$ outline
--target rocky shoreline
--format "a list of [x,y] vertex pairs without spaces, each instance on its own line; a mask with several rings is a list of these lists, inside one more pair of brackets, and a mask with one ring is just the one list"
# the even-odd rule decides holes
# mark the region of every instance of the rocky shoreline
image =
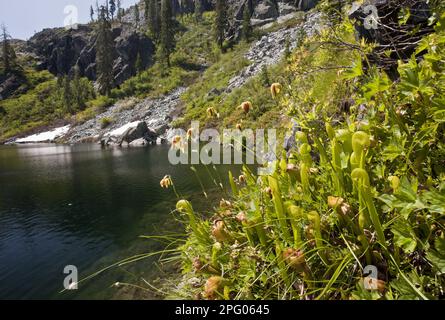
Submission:
[[[121,145],[123,141],[133,145],[143,145],[151,143],[160,143],[165,141],[167,132],[179,106],[181,94],[185,92],[186,88],[181,87],[160,98],[154,99],[145,99],[132,106],[130,100],[130,106],[125,105],[129,101],[115,104],[103,113],[90,120],[78,126],[73,127],[61,141],[62,142],[71,144],[88,142],[99,143],[106,145],[116,144]],[[107,128],[103,128],[104,121],[111,121]]]

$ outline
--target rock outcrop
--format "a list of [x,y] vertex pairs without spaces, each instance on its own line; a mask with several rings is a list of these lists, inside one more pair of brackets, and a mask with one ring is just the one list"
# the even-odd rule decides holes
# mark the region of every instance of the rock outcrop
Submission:
[[134,141],[139,139],[143,139],[148,142],[151,143],[156,142],[157,136],[156,132],[152,129],[148,128],[146,121],[142,121],[137,124],[137,126],[127,129],[121,136],[118,140],[117,143],[120,147],[125,142],[129,145]]
[[[79,25],[77,29],[73,29],[67,30],[63,28],[46,29],[34,35],[27,43],[27,50],[39,59],[38,68],[42,70],[45,69],[56,75],[71,74],[75,65],[78,65],[82,76],[86,76],[91,80],[96,80],[96,52],[95,48],[96,40],[96,35],[93,29],[90,25]],[[155,51],[153,42],[143,33],[138,31],[131,26],[123,24],[117,27],[113,28],[112,32],[114,39],[114,65],[113,69],[114,75],[115,85],[119,85],[124,81],[135,74],[135,65],[138,53],[143,59],[143,63],[146,67],[152,63],[152,57]]]
[[320,21],[321,19],[321,13],[317,12],[308,13],[305,21],[295,27],[287,29],[283,29],[267,34],[253,44],[245,56],[252,63],[231,79],[225,91],[227,93],[231,92],[234,89],[240,87],[252,77],[258,74],[264,66],[272,65],[277,63],[282,59],[285,49],[285,44],[287,40],[289,43],[290,49],[295,49],[299,43],[304,37],[313,35],[321,29]]
[[229,22],[230,26],[226,36],[228,41],[235,41],[239,39],[241,35],[241,31],[244,9],[246,5],[250,6],[252,25],[256,27],[268,24],[278,20],[281,16],[285,16],[296,12],[297,11],[306,11],[315,7],[319,0],[283,0],[279,1],[275,0],[229,0],[228,3],[230,10],[230,16],[232,17]]
[[9,97],[15,94],[20,94],[22,90],[26,90],[27,89],[23,87],[26,82],[26,78],[24,77],[19,73],[9,73],[11,74],[4,75],[0,75],[0,101]]
[[[386,70],[390,77],[395,80],[398,76],[397,69],[399,59],[405,60],[409,59],[415,51],[421,38],[434,31],[433,26],[429,25],[429,20],[431,12],[427,1],[407,0],[366,0],[363,5],[355,4],[349,13],[350,18],[356,21],[355,26],[359,37],[363,38],[369,42],[377,44],[368,58],[369,62],[378,66]],[[367,7],[369,5],[374,6],[377,10],[378,16],[374,18],[378,20],[379,25],[375,28],[370,22],[370,17],[371,13]],[[409,8],[409,15],[406,22],[400,24],[400,8]]]

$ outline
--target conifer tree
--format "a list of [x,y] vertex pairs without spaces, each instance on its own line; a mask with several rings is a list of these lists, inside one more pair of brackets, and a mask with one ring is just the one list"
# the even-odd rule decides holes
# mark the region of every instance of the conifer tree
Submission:
[[147,0],[148,2],[148,17],[146,21],[147,21],[148,25],[148,29],[151,37],[156,40],[159,36],[160,28],[160,20],[159,13],[160,11],[158,5],[159,0]]
[[96,46],[97,64],[97,80],[99,84],[99,90],[101,94],[109,95],[113,86],[113,61],[114,63],[113,55],[114,47],[113,38],[111,30],[111,24],[106,15],[106,9],[102,6],[100,13]]
[[249,41],[250,38],[252,33],[251,18],[251,12],[250,7],[248,2],[247,2],[244,7],[243,13],[243,17],[242,32],[244,40]]
[[123,13],[122,10],[123,10],[122,7],[121,0],[117,0],[117,19],[120,23],[122,20]]
[[73,89],[74,96],[75,108],[77,110],[79,110],[83,109],[84,100],[83,99],[85,92],[83,92],[81,83],[80,70],[77,64],[74,68]]
[[135,64],[136,71],[140,78],[140,76],[141,72],[145,70],[144,69],[142,58],[140,52],[138,52]]
[[7,29],[5,25],[1,26],[2,48],[2,60],[3,72],[6,74],[15,70],[16,66],[16,55],[13,47],[11,46],[10,41],[10,36],[7,31]]
[[150,4],[151,0],[144,0],[144,15],[145,21],[147,25],[148,30],[149,28],[150,22],[149,24],[150,16]]
[[291,45],[289,37],[287,37],[285,43],[285,47],[284,56],[287,61],[290,58],[291,54],[291,47],[290,47]]
[[228,24],[227,11],[227,7],[226,0],[217,0],[216,3],[216,10],[215,31],[215,38],[216,42],[220,49],[225,49],[223,48],[225,37],[225,32]]
[[268,71],[266,66],[265,64],[262,68],[262,70],[260,76],[260,80],[263,85],[263,86],[268,87],[271,85]]
[[170,56],[175,46],[174,31],[174,26],[173,13],[171,4],[171,0],[162,0],[161,13],[161,23],[160,46],[160,56],[161,62],[166,63],[170,68]]
[[69,77],[68,75],[63,77],[63,104],[65,111],[65,112],[70,113],[72,114],[74,110],[73,109],[72,105],[73,99],[73,95],[71,89],[71,82]]
[[140,13],[138,3],[136,3],[134,11],[134,16],[135,20],[136,28],[139,28],[140,22]]
[[109,0],[109,11],[111,15],[111,18],[114,19],[114,16],[116,12],[116,4],[115,0]]
[[91,22],[94,22],[94,10],[92,4],[90,7],[90,18]]
[[105,0],[105,6],[106,16],[109,20],[110,16],[110,13],[108,0]]
[[196,21],[200,21],[202,18],[203,9],[202,6],[202,0],[195,0],[194,3],[195,6],[194,11]]

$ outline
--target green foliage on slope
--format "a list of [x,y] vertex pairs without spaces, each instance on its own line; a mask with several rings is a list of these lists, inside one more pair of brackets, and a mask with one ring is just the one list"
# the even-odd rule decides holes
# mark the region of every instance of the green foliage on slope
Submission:
[[[442,299],[445,286],[444,270],[445,252],[445,175],[444,168],[445,78],[445,16],[442,16],[433,33],[422,40],[416,53],[426,52],[420,61],[414,57],[406,63],[399,62],[400,81],[393,83],[383,71],[372,68],[364,72],[362,62],[370,48],[362,43],[346,42],[353,28],[347,21],[330,32],[309,41],[294,53],[288,70],[294,79],[285,85],[276,100],[277,108],[285,110],[302,128],[296,135],[297,146],[290,155],[270,164],[276,169],[272,175],[259,177],[246,168],[237,180],[229,175],[233,193],[231,201],[222,200],[210,219],[202,219],[187,200],[178,202],[177,209],[188,223],[188,238],[179,251],[183,273],[183,282],[171,295],[177,297],[208,299]],[[331,46],[335,41],[338,52],[343,52],[343,57],[335,62],[346,65],[333,65],[329,56],[324,56],[322,46]],[[376,266],[379,280],[366,277],[364,266]]]
[[[0,107],[4,111],[0,118],[0,141],[10,137],[42,126],[46,126],[55,121],[69,117],[71,113],[79,110],[75,110],[76,101],[73,99],[81,97],[83,101],[93,98],[93,91],[92,84],[85,78],[79,79],[78,88],[74,88],[72,80],[70,84],[70,108],[66,108],[66,95],[64,98],[63,81],[59,81],[47,71],[43,71],[37,72],[32,69],[26,69],[25,73],[26,81],[22,86],[25,93],[0,101]],[[76,89],[82,92],[76,93]]]

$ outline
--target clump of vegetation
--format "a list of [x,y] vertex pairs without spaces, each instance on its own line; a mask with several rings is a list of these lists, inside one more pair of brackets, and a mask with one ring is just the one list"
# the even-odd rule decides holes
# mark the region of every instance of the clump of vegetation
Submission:
[[[282,77],[280,90],[265,90],[278,109],[285,110],[298,124],[299,130],[295,136],[296,144],[289,154],[270,164],[275,170],[271,176],[257,176],[246,167],[237,180],[229,173],[233,199],[222,201],[211,218],[202,218],[187,200],[178,201],[177,211],[185,216],[188,227],[188,237],[179,250],[183,274],[181,286],[171,294],[175,297],[209,299],[441,299],[445,288],[445,179],[444,102],[445,14],[435,25],[435,32],[423,38],[410,61],[399,62],[400,80],[394,84],[382,70],[368,68],[365,73],[362,62],[372,48],[364,43],[354,42],[352,25],[348,22],[309,41],[290,56],[287,71],[293,78]],[[377,279],[365,273],[367,265],[377,268]],[[331,55],[339,56],[338,52],[344,52],[341,59],[332,60]],[[214,108],[224,114],[216,102]],[[239,96],[243,101],[251,97]],[[421,52],[423,59],[415,58]]]
[[5,110],[4,114],[0,119],[0,140],[6,139],[10,137],[33,129],[51,124],[53,121],[71,117],[72,114],[83,111],[92,102],[86,102],[94,98],[95,94],[92,84],[88,79],[76,76],[72,79],[68,77],[60,77],[57,79],[46,71],[35,71],[29,68],[24,68],[24,74],[27,80],[23,86],[24,94],[13,96],[7,99],[0,101],[0,107]]
[[101,129],[104,129],[111,125],[113,123],[113,119],[108,117],[105,117],[100,120]]

